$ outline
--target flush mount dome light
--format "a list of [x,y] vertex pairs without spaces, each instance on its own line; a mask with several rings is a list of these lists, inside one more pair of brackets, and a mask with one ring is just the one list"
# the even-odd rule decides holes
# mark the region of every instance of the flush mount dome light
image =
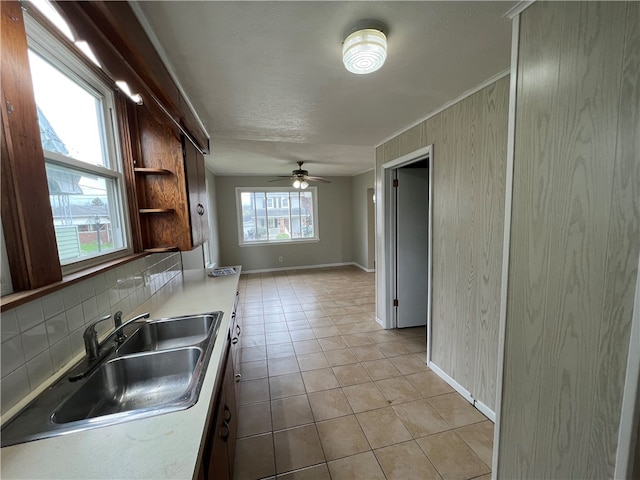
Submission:
[[371,73],[379,69],[384,63],[386,59],[387,47],[386,37],[382,31],[375,29],[363,29],[350,34],[345,40],[343,46],[343,62],[346,69],[351,72],[357,74],[366,74]]

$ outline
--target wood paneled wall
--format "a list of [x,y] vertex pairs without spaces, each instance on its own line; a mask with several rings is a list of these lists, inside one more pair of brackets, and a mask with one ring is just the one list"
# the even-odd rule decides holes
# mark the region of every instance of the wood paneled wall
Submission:
[[433,143],[433,250],[432,361],[481,402],[493,410],[495,406],[500,291],[501,285],[509,84],[509,78],[503,78],[378,147],[376,152],[377,176],[383,175],[382,164]]
[[62,273],[60,267],[52,214],[48,193],[48,187],[36,110],[36,103],[32,89],[24,86],[32,85],[28,56],[28,48],[22,9],[19,2],[0,2],[1,61],[0,82],[1,97],[0,106],[0,140],[1,213],[8,258],[14,291],[20,291],[34,289],[62,280]]
[[498,474],[499,478],[613,478],[640,241],[640,2],[537,2],[520,15],[512,216],[503,385],[499,439]]

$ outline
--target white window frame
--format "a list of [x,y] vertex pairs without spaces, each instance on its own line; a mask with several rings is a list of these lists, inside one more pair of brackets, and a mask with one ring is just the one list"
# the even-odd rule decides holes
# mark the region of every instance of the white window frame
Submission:
[[55,152],[44,150],[44,162],[69,168],[114,181],[115,189],[109,200],[115,215],[111,222],[112,227],[123,238],[123,247],[109,252],[67,262],[60,262],[63,275],[98,265],[133,254],[131,230],[127,205],[126,190],[115,115],[114,88],[93,72],[83,57],[78,56],[58,40],[46,29],[25,12],[24,16],[29,50],[33,51],[49,62],[62,73],[98,97],[102,103],[102,118],[105,154],[109,168],[98,165],[92,165]]
[[[236,216],[238,239],[238,245],[242,247],[289,244],[312,243],[320,241],[319,230],[318,200],[317,191],[317,187],[311,186],[303,190],[290,187],[236,187]],[[308,238],[296,238],[253,241],[244,241],[243,219],[241,193],[249,193],[267,193],[276,192],[299,193],[308,192],[312,194],[313,212],[314,237]],[[281,208],[287,208],[291,211],[290,202],[287,206]],[[268,226],[269,218],[267,214],[266,222]],[[254,212],[257,207],[254,201]]]

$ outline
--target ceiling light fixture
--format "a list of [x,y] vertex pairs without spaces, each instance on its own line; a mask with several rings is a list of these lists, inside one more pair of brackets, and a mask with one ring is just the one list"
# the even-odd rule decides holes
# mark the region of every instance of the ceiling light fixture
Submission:
[[301,181],[299,178],[296,178],[293,182],[292,187],[298,189],[304,189],[308,188],[309,184],[306,180],[302,179]]
[[385,34],[379,30],[370,28],[359,30],[347,36],[343,44],[343,62],[346,69],[351,72],[357,74],[366,74],[371,73],[379,69],[385,63],[387,52],[387,43]]
[[142,106],[143,102],[142,97],[137,92],[136,94],[132,93],[128,85],[125,81],[124,81],[119,80],[115,82],[118,87],[119,88],[137,104]]

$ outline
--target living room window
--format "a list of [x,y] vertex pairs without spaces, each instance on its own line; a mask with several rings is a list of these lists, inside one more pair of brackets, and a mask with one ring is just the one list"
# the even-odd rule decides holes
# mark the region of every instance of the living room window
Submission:
[[124,182],[116,143],[113,93],[112,89],[88,67],[34,21],[27,21],[29,48],[29,61],[35,96],[42,145],[44,153],[49,195],[60,262],[65,274],[130,253],[128,228],[125,215]]
[[317,187],[310,187],[303,191],[292,188],[253,188],[237,187],[236,194],[239,244],[244,246],[258,244],[319,241],[317,214]]

